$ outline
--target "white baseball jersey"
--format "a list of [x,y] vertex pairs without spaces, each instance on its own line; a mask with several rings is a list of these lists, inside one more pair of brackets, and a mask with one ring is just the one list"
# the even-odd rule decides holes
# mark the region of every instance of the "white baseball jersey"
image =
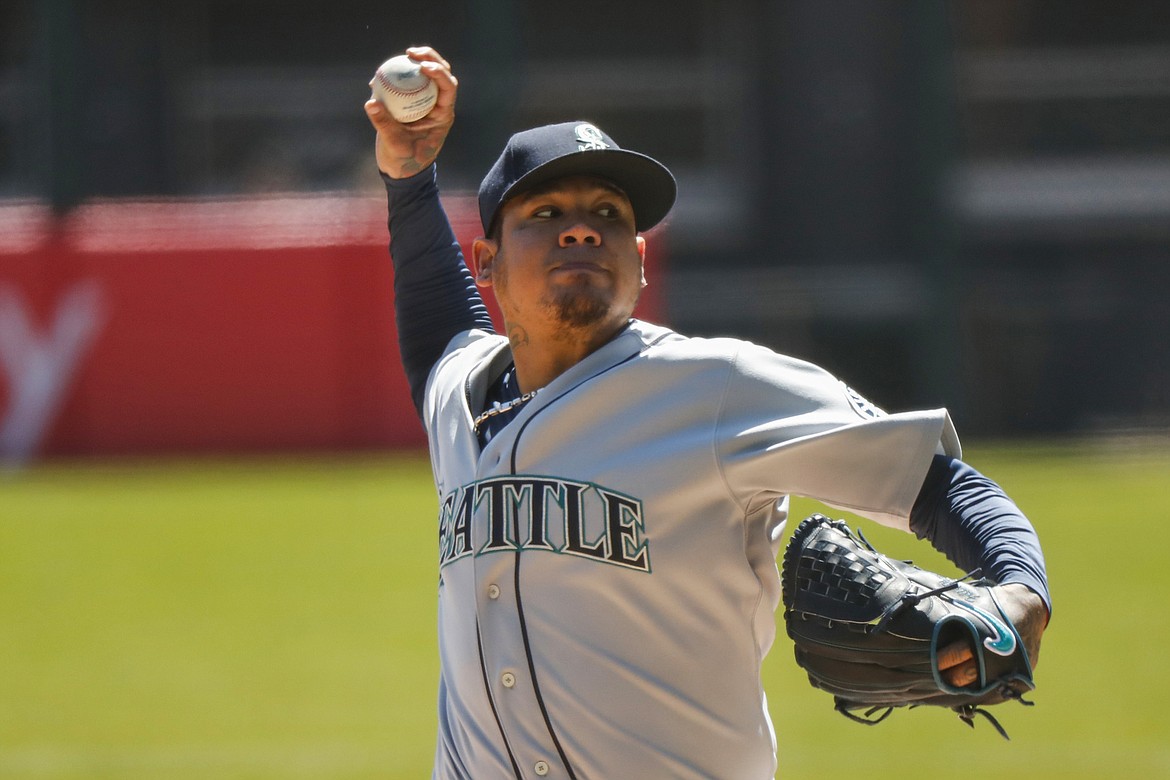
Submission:
[[441,670],[435,778],[569,778],[609,780],[628,778],[772,778],[776,770],[775,739],[760,681],[761,662],[773,643],[780,584],[776,562],[790,494],[810,497],[905,530],[909,513],[935,451],[960,457],[958,440],[945,409],[885,415],[818,367],[739,340],[690,338],[636,320],[615,339],[550,383],[481,451],[472,424],[489,384],[512,360],[505,338],[474,330],[456,336],[430,374],[423,413],[439,497],[439,637]]

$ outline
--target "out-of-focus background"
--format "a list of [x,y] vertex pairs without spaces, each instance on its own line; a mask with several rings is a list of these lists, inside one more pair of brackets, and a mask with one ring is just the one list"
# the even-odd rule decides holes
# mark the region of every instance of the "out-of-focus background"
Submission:
[[383,207],[362,105],[376,64],[410,44],[429,42],[450,58],[462,83],[458,122],[442,158],[442,180],[462,239],[478,231],[468,197],[510,133],[533,123],[582,117],[600,123],[623,144],[658,156],[680,177],[681,199],[658,241],[648,312],[689,334],[734,333],[823,364],[886,408],[947,405],[967,435],[1068,434],[1168,425],[1170,411],[1170,8],[1166,4],[981,0],[962,2],[595,2],[582,7],[514,0],[470,0],[388,4],[364,0],[311,4],[193,0],[176,6],[127,0],[7,0],[0,10],[0,453],[12,460],[61,455],[414,446],[420,437],[400,394],[389,306]]
[[[918,710],[868,730],[843,721],[801,677],[782,635],[764,670],[786,777],[832,776],[854,765],[841,746],[861,751],[874,777],[936,776],[994,760],[999,777],[1170,777],[1170,753],[1157,709],[1170,683],[1160,653],[1170,630],[1146,602],[1170,587],[1155,553],[1170,541],[1170,302],[1170,3],[1075,0],[693,0],[551,3],[514,0],[292,3],[263,0],[5,0],[0,6],[0,778],[402,778],[427,776],[434,735],[434,494],[422,437],[397,360],[384,201],[363,106],[375,66],[411,44],[431,43],[452,62],[461,84],[457,122],[439,164],[445,202],[462,242],[478,234],[473,190],[510,133],[539,122],[585,118],[675,170],[681,193],[672,217],[653,233],[642,315],[695,335],[739,335],[826,366],[883,408],[949,407],[974,465],[999,480],[1032,518],[1045,544],[1056,603],[1034,709],[999,712],[1016,742]],[[867,534],[925,564],[949,565],[914,540],[867,527]],[[1125,565],[1101,560],[1124,530]],[[1117,601],[1124,593],[1142,602],[1140,619]]]

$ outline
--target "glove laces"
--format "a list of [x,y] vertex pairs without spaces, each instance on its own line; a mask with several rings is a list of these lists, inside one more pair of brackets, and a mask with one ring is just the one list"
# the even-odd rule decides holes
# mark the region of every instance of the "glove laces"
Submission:
[[[1010,736],[994,716],[985,709],[973,704],[957,706],[953,708],[963,722],[974,728],[975,715],[979,715],[985,718],[1005,740],[1010,741]],[[1024,699],[1022,693],[1008,686],[1003,686],[999,692],[1006,699],[1012,699],[1026,706],[1033,706],[1034,702]]]
[[[888,623],[905,609],[915,607],[922,601],[957,588],[961,583],[979,578],[982,574],[981,569],[975,569],[960,578],[950,580],[936,588],[923,591],[909,591],[885,610],[871,630],[876,633],[883,631]],[[881,555],[865,537],[860,528],[856,528],[856,534],[859,540],[873,553]]]
[[[878,724],[887,718],[894,710],[894,705],[872,707],[859,714],[852,712],[849,701],[838,697],[834,709],[852,721],[870,726]],[[1010,736],[991,712],[974,704],[952,706],[959,719],[974,729],[976,715],[984,717],[1004,739],[1010,741]],[[999,692],[1006,699],[1014,700],[1025,706],[1033,706],[1034,702],[1024,699],[1023,694],[1005,685]],[[920,705],[910,704],[911,709]]]

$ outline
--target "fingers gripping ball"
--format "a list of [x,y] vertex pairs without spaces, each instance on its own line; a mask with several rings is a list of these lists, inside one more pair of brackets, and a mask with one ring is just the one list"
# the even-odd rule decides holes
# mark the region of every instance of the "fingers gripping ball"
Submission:
[[419,63],[405,55],[397,55],[384,62],[377,70],[371,84],[374,97],[383,103],[396,120],[403,123],[415,122],[428,114],[437,101],[438,92],[435,82],[423,73]]
[[[1006,733],[983,707],[1014,699],[1026,704],[1021,695],[1033,689],[1032,668],[1020,635],[999,604],[989,580],[963,581],[950,579],[880,553],[841,522],[813,514],[796,528],[782,559],[782,592],[786,630],[794,642],[797,663],[806,671],[813,686],[833,694],[837,711],[863,723],[878,723],[896,707],[930,705],[950,708],[971,726],[976,714],[986,717],[1006,739]],[[978,680],[962,688],[949,684],[939,671],[939,649],[964,638],[971,643],[978,666]]]

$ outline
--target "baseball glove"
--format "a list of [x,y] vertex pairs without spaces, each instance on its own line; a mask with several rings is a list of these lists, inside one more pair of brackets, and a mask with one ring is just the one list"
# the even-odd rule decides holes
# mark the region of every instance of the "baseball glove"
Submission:
[[[1030,705],[1021,696],[1034,688],[1031,664],[1019,633],[1004,613],[988,580],[951,579],[879,553],[859,533],[854,535],[845,523],[816,514],[801,522],[787,546],[782,563],[782,592],[786,630],[795,643],[796,662],[806,671],[813,686],[835,695],[835,709],[853,720],[868,724],[879,723],[897,707],[933,705],[952,709],[971,727],[977,714],[987,719],[1005,739],[1008,735],[984,706],[1014,700]],[[979,673],[977,681],[961,689],[950,684],[938,672],[938,650],[966,637],[972,642]]]

